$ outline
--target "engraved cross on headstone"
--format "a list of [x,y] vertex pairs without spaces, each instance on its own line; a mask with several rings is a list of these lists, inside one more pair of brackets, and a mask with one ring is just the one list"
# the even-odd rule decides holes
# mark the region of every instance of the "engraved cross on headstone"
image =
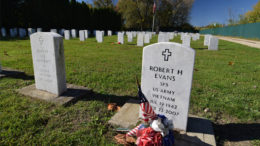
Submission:
[[164,61],[168,61],[170,56],[172,55],[172,52],[169,51],[169,49],[164,49],[166,50],[162,52],[162,54],[164,57]]

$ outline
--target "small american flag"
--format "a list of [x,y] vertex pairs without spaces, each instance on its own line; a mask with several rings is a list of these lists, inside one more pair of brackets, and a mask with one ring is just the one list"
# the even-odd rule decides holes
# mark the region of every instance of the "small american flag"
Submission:
[[141,129],[143,126],[143,124],[141,124],[139,125],[130,131],[125,135],[130,136],[136,136],[137,133],[139,129]]
[[154,14],[156,10],[156,5],[155,0],[154,0],[153,11]]
[[145,96],[144,95],[141,90],[140,84],[139,83],[137,79],[138,91],[138,95],[140,99],[140,105],[141,109],[143,112],[143,118],[145,119],[142,119],[146,122],[148,122],[148,121],[156,119],[157,117],[156,113],[153,111],[152,107],[149,103]]

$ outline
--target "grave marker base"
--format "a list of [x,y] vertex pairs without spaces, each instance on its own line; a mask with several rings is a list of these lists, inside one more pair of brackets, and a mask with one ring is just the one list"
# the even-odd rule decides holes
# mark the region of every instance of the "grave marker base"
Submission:
[[63,95],[58,96],[54,94],[50,93],[46,91],[36,89],[35,84],[33,84],[18,90],[19,93],[23,95],[38,99],[53,103],[57,105],[63,105],[65,106],[76,101],[77,100],[88,94],[92,93],[92,90],[87,89],[86,87],[69,84],[67,84],[67,91],[62,94]]
[[[182,131],[178,131],[174,130],[175,144],[175,145],[180,146],[188,146],[186,145],[193,146],[199,146],[203,145],[208,146],[216,146],[216,142],[215,140],[213,128],[211,122],[209,120],[191,115],[190,116],[189,114],[187,131],[186,132]],[[138,101],[130,100],[121,108],[119,112],[114,115],[109,121],[109,125],[110,124],[116,127],[123,128],[133,129],[141,120],[139,118],[139,105]]]

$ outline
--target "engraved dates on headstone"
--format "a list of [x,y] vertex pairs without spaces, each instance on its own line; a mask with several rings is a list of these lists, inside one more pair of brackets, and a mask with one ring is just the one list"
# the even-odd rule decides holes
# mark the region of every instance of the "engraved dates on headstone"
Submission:
[[63,41],[62,36],[56,33],[50,32],[38,32],[36,33],[35,33],[30,36],[32,53],[35,79],[36,87],[36,88],[42,90],[58,95],[60,95],[67,90],[66,85],[66,78],[65,69],[64,54]]
[[168,119],[173,121],[174,128],[186,131],[188,115],[190,97],[192,81],[195,55],[195,51],[192,49],[183,45],[175,43],[163,42],[144,47],[143,52],[142,75],[141,84],[143,92],[150,104],[153,108],[156,114],[161,114],[165,115]]

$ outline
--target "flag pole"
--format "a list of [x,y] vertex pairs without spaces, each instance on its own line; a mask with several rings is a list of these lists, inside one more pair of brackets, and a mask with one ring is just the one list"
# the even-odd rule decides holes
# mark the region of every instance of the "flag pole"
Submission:
[[152,32],[154,32],[154,27],[155,17],[155,13],[153,16],[153,21],[152,28]]
[[154,32],[154,29],[155,17],[156,5],[155,0],[154,0],[153,9],[153,21],[152,28],[152,32]]

